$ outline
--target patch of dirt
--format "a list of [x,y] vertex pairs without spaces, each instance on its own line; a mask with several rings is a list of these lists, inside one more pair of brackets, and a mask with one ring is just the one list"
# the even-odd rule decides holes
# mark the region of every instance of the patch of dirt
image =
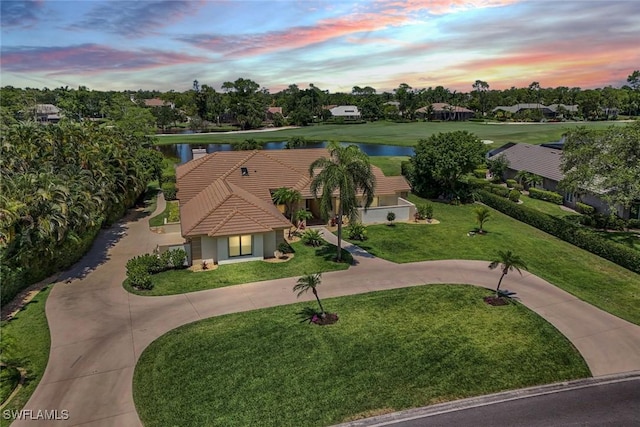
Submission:
[[510,301],[506,298],[493,296],[483,297],[484,302],[489,305],[496,306],[501,306],[508,305]]
[[433,225],[440,224],[440,221],[436,219],[433,219],[429,220],[419,220],[407,221],[410,223],[424,224],[429,225]]
[[314,323],[321,326],[334,324],[338,322],[339,318],[337,314],[335,313],[325,313],[325,316],[322,318],[317,319],[319,320],[312,322]]
[[296,255],[292,253],[288,254],[285,254],[280,257],[266,258],[262,261],[266,262],[271,263],[278,263],[287,262],[291,260]]
[[202,263],[198,263],[188,267],[188,271],[196,272],[215,271],[218,267],[218,265],[213,263],[207,263],[207,268],[203,269]]

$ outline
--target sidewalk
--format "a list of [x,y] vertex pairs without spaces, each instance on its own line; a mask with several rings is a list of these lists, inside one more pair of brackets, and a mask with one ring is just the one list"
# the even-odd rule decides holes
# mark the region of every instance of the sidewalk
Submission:
[[[69,410],[70,420],[47,422],[47,425],[118,426],[141,426],[132,396],[132,381],[135,365],[141,353],[152,341],[176,327],[201,319],[224,314],[299,302],[291,289],[297,279],[289,278],[252,283],[173,296],[147,297],[129,294],[122,288],[126,261],[136,255],[153,250],[163,237],[150,232],[147,217],[114,226],[115,236],[109,229],[105,231],[105,241],[111,245],[108,251],[96,244],[83,262],[81,271],[56,284],[48,298],[46,310],[51,332],[51,351],[48,365],[42,380],[25,409]],[[521,302],[554,325],[572,342],[584,357],[594,376],[621,373],[640,370],[640,327],[603,312],[531,274],[515,275],[506,277],[505,286],[517,293]],[[459,283],[494,288],[497,276],[495,272],[488,269],[486,261],[451,260],[398,264],[376,258],[359,248],[344,242],[344,247],[353,254],[356,265],[347,270],[323,274],[323,294],[325,298],[434,283]],[[42,421],[15,421],[14,426],[43,425]],[[335,236],[323,230],[324,237],[332,242]],[[153,216],[165,208],[161,199]]]

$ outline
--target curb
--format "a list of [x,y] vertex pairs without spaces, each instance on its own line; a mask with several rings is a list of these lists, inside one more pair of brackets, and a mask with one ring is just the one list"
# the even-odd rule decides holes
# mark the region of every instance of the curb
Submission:
[[374,427],[392,425],[397,423],[435,416],[447,413],[516,400],[595,386],[627,381],[640,380],[640,370],[625,373],[587,378],[531,387],[470,398],[439,404],[406,410],[335,425],[333,427]]

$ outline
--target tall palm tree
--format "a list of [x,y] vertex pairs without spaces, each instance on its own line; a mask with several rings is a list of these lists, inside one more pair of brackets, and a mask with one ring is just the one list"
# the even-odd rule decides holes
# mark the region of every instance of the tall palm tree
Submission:
[[297,280],[297,284],[293,288],[293,292],[298,292],[297,297],[299,297],[310,289],[311,289],[319,305],[322,316],[325,313],[317,292],[317,287],[321,282],[321,273],[316,273],[314,274],[309,274],[301,277]]
[[490,219],[490,211],[487,207],[480,205],[482,206],[479,206],[474,209],[474,213],[476,218],[476,222],[478,223],[479,227],[479,231],[480,233],[484,233],[483,227],[484,223]]
[[502,274],[499,280],[498,285],[496,289],[496,296],[498,296],[501,283],[503,279],[508,273],[510,271],[516,270],[522,275],[521,269],[526,269],[527,267],[525,263],[518,255],[514,254],[510,249],[506,251],[498,251],[496,258],[489,264],[489,268],[493,270],[500,266]]
[[368,208],[373,201],[375,188],[375,178],[373,174],[368,156],[355,145],[343,147],[333,140],[328,147],[330,158],[322,157],[313,162],[309,168],[309,174],[313,178],[310,188],[314,197],[318,197],[318,192],[322,192],[320,199],[320,209],[324,217],[328,218],[329,214],[333,209],[333,203],[334,193],[338,192],[338,209],[337,216],[338,234],[337,261],[341,261],[342,219],[346,215],[352,223],[358,220],[358,192],[361,192],[365,202],[364,209]]

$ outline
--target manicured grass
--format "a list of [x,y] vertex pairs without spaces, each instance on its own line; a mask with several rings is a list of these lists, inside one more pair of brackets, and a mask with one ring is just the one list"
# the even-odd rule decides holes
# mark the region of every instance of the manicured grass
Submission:
[[589,371],[578,352],[554,327],[520,304],[492,308],[481,300],[492,291],[463,285],[431,285],[324,300],[325,308],[340,315],[339,322],[328,327],[299,323],[294,314],[307,304],[289,305],[213,318],[187,325],[170,332],[151,344],[141,356],[134,374],[133,391],[137,410],[145,426],[322,426],[382,413],[499,391],[589,376]]
[[158,137],[159,144],[190,143],[229,143],[250,138],[263,142],[282,141],[294,136],[300,136],[309,140],[320,141],[336,140],[343,142],[355,142],[410,146],[415,145],[419,139],[428,138],[431,134],[461,130],[466,130],[475,134],[481,139],[495,141],[490,147],[499,146],[508,142],[521,142],[537,144],[559,140],[567,130],[580,126],[584,126],[591,129],[602,129],[612,125],[623,125],[627,123],[613,122],[578,122],[531,124],[488,124],[476,122],[425,122],[397,123],[381,121],[371,123],[352,125],[319,125],[279,131],[232,134],[188,135],[167,135]]
[[165,210],[161,213],[154,217],[149,220],[149,226],[154,227],[163,226],[165,217],[169,223],[176,222],[180,222],[179,201],[167,201]]
[[308,273],[313,273],[348,269],[352,261],[351,255],[343,249],[342,253],[343,263],[333,262],[337,252],[335,245],[326,244],[318,248],[309,247],[297,241],[291,245],[295,252],[295,256],[290,261],[279,263],[273,263],[262,261],[245,262],[218,266],[218,268],[210,271],[192,272],[188,270],[174,270],[161,273],[151,276],[155,287],[149,291],[139,291],[132,288],[125,280],[124,285],[128,291],[136,294],[149,296],[178,294],[222,287],[258,281],[298,276]]
[[[498,250],[512,249],[528,264],[529,271],[585,301],[602,309],[636,324],[640,324],[640,276],[615,264],[491,209],[491,218],[485,225],[486,235],[467,236],[468,231],[475,229],[474,205],[453,206],[434,202],[434,217],[442,223],[435,225],[397,223],[394,228],[383,225],[367,226],[368,241],[355,243],[376,256],[396,262],[408,262],[428,260],[453,259],[491,260]],[[423,199],[411,195],[409,199],[416,203],[424,203]]]
[[[20,360],[20,366],[26,370],[26,380],[24,385],[3,410],[21,410],[34,391],[42,377],[48,361],[50,346],[50,335],[45,313],[45,304],[51,288],[46,288],[35,296],[12,320],[2,323],[2,339],[11,339],[13,343],[13,352]],[[5,425],[4,420],[1,425]]]
[[552,216],[559,217],[575,216],[580,214],[562,209],[560,205],[549,202],[543,200],[535,199],[525,195],[521,195],[520,199],[523,203],[526,206],[537,210]]
[[369,158],[372,165],[379,167],[381,169],[385,176],[397,176],[401,175],[401,163],[409,159],[409,156],[370,156]]

